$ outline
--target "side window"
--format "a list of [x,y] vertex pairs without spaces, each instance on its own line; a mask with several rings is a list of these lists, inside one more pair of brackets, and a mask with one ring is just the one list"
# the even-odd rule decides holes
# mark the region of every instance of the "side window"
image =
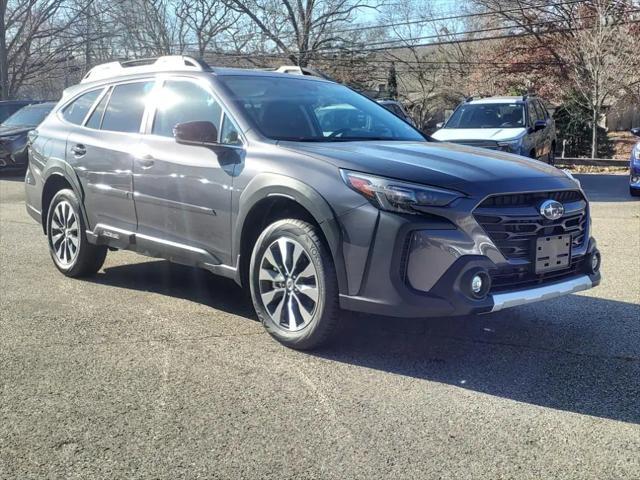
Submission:
[[153,87],[154,82],[148,81],[149,82],[130,83],[115,86],[109,100],[109,102],[103,117],[101,129],[118,132],[137,133],[139,131],[146,104],[146,97]]
[[103,116],[107,102],[109,98],[109,92],[107,92],[102,98],[94,110],[91,114],[85,126],[95,129],[100,129],[102,121]]
[[528,105],[528,113],[530,126],[533,127],[535,123],[538,119],[538,115],[533,102],[529,102]]
[[81,125],[87,113],[102,91],[100,88],[86,93],[78,98],[65,108],[62,114],[64,119],[69,122],[77,125]]
[[546,116],[544,110],[541,105],[538,101],[533,102],[537,112],[537,116],[539,120],[545,120],[546,118]]
[[173,129],[177,123],[196,121],[208,121],[214,124],[217,130],[220,131],[220,123],[222,111],[220,106],[211,94],[193,82],[176,80],[169,80],[165,82],[159,97],[162,100],[158,103],[152,129],[152,134],[169,137],[173,137]]
[[544,102],[540,101],[539,100],[539,105],[544,115],[544,118],[548,119],[550,116],[549,112],[546,107]]
[[220,142],[223,144],[232,145],[242,145],[238,129],[231,119],[226,115],[225,115],[223,120],[220,138]]

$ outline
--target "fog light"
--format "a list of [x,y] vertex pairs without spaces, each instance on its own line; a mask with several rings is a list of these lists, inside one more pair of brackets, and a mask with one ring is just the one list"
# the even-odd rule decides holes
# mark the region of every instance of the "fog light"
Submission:
[[596,250],[591,254],[591,258],[590,267],[592,273],[594,273],[598,272],[600,268],[601,258],[599,252]]
[[640,176],[632,176],[631,179],[631,183],[636,184],[634,183],[639,183],[640,181]]
[[482,276],[478,275],[476,275],[472,278],[471,283],[471,288],[472,292],[476,295],[478,295],[482,292],[483,288],[483,280]]
[[460,280],[460,289],[469,297],[474,300],[480,300],[486,297],[491,287],[491,279],[487,271],[481,268],[471,268],[464,273]]

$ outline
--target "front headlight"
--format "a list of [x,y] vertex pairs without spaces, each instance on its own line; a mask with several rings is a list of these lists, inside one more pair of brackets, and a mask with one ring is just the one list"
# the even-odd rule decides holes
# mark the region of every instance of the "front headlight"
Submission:
[[518,152],[520,149],[521,139],[519,138],[517,139],[506,141],[502,141],[498,142],[498,146],[499,146],[501,150],[509,152]]
[[636,161],[640,162],[640,144],[637,144],[632,153],[632,158]]
[[413,207],[422,206],[443,207],[448,205],[455,200],[464,196],[460,193],[435,187],[419,185],[382,177],[346,170],[341,170],[342,178],[348,186],[365,197],[378,208],[389,211],[400,213],[420,214]]
[[562,171],[566,176],[572,180],[580,187],[581,187],[581,182],[575,177],[572,174],[569,170],[563,169],[562,170]]

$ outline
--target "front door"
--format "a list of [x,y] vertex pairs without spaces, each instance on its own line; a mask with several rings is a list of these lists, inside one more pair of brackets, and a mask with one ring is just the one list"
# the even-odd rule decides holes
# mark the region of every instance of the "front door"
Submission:
[[143,136],[134,164],[134,179],[135,201],[138,218],[138,241],[148,241],[151,248],[155,242],[165,256],[188,263],[232,265],[231,256],[231,217],[230,213],[233,175],[243,149],[212,148],[179,144],[174,140],[173,129],[176,124],[193,121],[210,121],[220,132],[223,114],[222,108],[209,89],[209,85],[184,77],[165,80],[163,85],[153,94],[158,100],[150,113],[147,125],[148,134]]
[[[533,133],[536,153],[536,158],[543,159],[550,151],[549,131],[550,129],[548,125],[545,128]],[[534,118],[534,126],[536,121],[548,122],[548,118],[546,116],[544,111],[539,104],[537,100],[532,100],[530,104],[530,108],[533,112]]]

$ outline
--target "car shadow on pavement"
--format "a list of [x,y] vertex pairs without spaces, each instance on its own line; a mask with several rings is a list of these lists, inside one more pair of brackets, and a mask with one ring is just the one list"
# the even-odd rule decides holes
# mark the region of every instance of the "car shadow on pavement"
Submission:
[[594,202],[636,202],[640,200],[639,198],[631,196],[629,192],[629,174],[573,174],[581,183],[582,188],[586,193],[588,200]]
[[640,424],[640,307],[635,304],[575,295],[488,315],[451,318],[423,319],[399,319],[358,315],[353,315],[345,322],[343,334],[325,350],[311,353],[323,358],[395,374],[447,384],[474,391],[540,406],[633,423]]
[[[640,322],[637,304],[602,299],[579,295],[571,296],[483,316],[425,319],[400,319],[342,312],[340,331],[333,343],[324,349],[304,354],[394,374],[453,385],[457,387],[540,406],[640,424]],[[203,270],[155,260],[149,262],[110,267],[89,280],[96,283],[162,294],[195,302],[251,320],[256,320],[250,299],[233,281],[215,276]]]
[[207,306],[253,320],[257,320],[249,296],[232,280],[214,275],[205,270],[181,265],[162,260],[156,260],[147,262],[123,265],[105,268],[96,275],[85,279],[90,282],[135,290],[146,291],[196,302]]

